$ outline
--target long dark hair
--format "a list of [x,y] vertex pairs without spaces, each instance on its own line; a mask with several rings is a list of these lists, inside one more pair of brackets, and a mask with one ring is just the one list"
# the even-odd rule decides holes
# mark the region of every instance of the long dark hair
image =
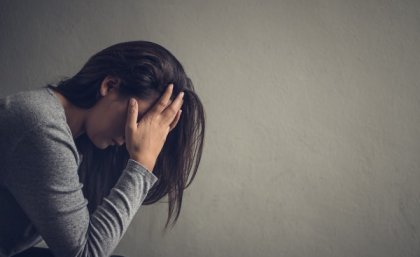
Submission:
[[[98,100],[98,94],[101,83],[108,74],[120,79],[119,92],[126,96],[135,96],[144,100],[157,93],[161,96],[170,82],[174,84],[171,100],[181,91],[185,92],[181,118],[177,125],[168,135],[154,166],[153,173],[159,178],[155,185],[151,188],[142,204],[147,205],[155,203],[168,194],[169,201],[168,214],[165,226],[166,230],[174,211],[176,215],[171,226],[175,226],[181,210],[183,192],[192,182],[198,170],[203,148],[205,131],[205,113],[201,102],[195,91],[192,81],[186,74],[180,62],[165,48],[155,43],[146,41],[132,41],[115,44],[102,50],[91,57],[77,74],[70,78],[65,77],[55,86],[50,84],[46,86],[59,92],[74,105],[83,108],[91,108]],[[83,158],[78,171],[84,195],[88,200],[88,209],[91,214],[108,194],[117,181],[126,165],[129,157],[125,144],[121,146],[116,145],[103,149],[97,148],[90,140],[85,133],[75,139],[76,146]]]

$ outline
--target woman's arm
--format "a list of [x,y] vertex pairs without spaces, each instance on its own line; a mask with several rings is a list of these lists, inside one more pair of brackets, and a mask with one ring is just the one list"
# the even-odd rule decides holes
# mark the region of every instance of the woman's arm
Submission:
[[138,209],[144,200],[149,190],[157,180],[156,176],[140,164],[132,159],[129,160],[118,181],[103,202],[90,217],[87,207],[87,201],[84,197],[81,189],[83,185],[79,182],[77,158],[77,152],[68,132],[63,128],[59,128],[54,125],[43,124],[26,133],[11,155],[8,177],[6,186],[11,192],[54,254],[61,257],[90,256],[109,256],[116,247]]

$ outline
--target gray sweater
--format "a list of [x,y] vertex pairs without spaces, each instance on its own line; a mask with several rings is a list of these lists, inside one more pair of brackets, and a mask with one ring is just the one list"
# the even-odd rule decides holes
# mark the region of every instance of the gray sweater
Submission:
[[45,87],[20,92],[0,98],[0,257],[13,255],[39,243],[43,239],[55,256],[63,257],[88,256],[109,256],[113,252],[142,203],[151,187],[155,184],[158,178],[139,163],[130,158],[118,181],[101,205],[90,215],[87,208],[87,201],[82,192],[83,183],[79,183],[78,170],[81,160],[66,119],[65,113],[60,101],[49,88]]

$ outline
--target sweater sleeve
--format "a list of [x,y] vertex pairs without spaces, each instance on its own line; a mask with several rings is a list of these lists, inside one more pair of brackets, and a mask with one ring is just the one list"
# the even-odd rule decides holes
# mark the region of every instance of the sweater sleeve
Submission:
[[111,190],[109,195],[103,199],[103,203],[90,215],[87,208],[87,202],[82,192],[83,184],[79,182],[77,156],[74,147],[68,140],[68,132],[52,125],[44,125],[33,129],[24,136],[16,146],[11,156],[9,173],[7,181],[8,188],[55,256],[66,257],[99,256],[109,256],[117,246],[132,219],[144,200],[149,190],[154,184],[159,179],[139,163],[130,159],[116,184]]

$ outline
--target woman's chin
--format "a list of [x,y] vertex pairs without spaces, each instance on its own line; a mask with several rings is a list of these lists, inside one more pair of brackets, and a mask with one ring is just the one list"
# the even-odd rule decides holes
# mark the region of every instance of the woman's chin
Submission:
[[112,142],[113,143],[106,143],[104,144],[104,148],[102,149],[106,149],[106,148],[115,146],[116,145]]
[[101,142],[100,144],[95,144],[95,146],[99,149],[103,150],[109,147],[110,145],[111,147],[111,145],[105,142]]
[[107,141],[103,140],[105,141],[100,141],[99,143],[97,142],[93,142],[95,146],[99,149],[103,150],[108,148],[109,147],[113,147],[111,146],[116,145],[111,141],[112,142]]

